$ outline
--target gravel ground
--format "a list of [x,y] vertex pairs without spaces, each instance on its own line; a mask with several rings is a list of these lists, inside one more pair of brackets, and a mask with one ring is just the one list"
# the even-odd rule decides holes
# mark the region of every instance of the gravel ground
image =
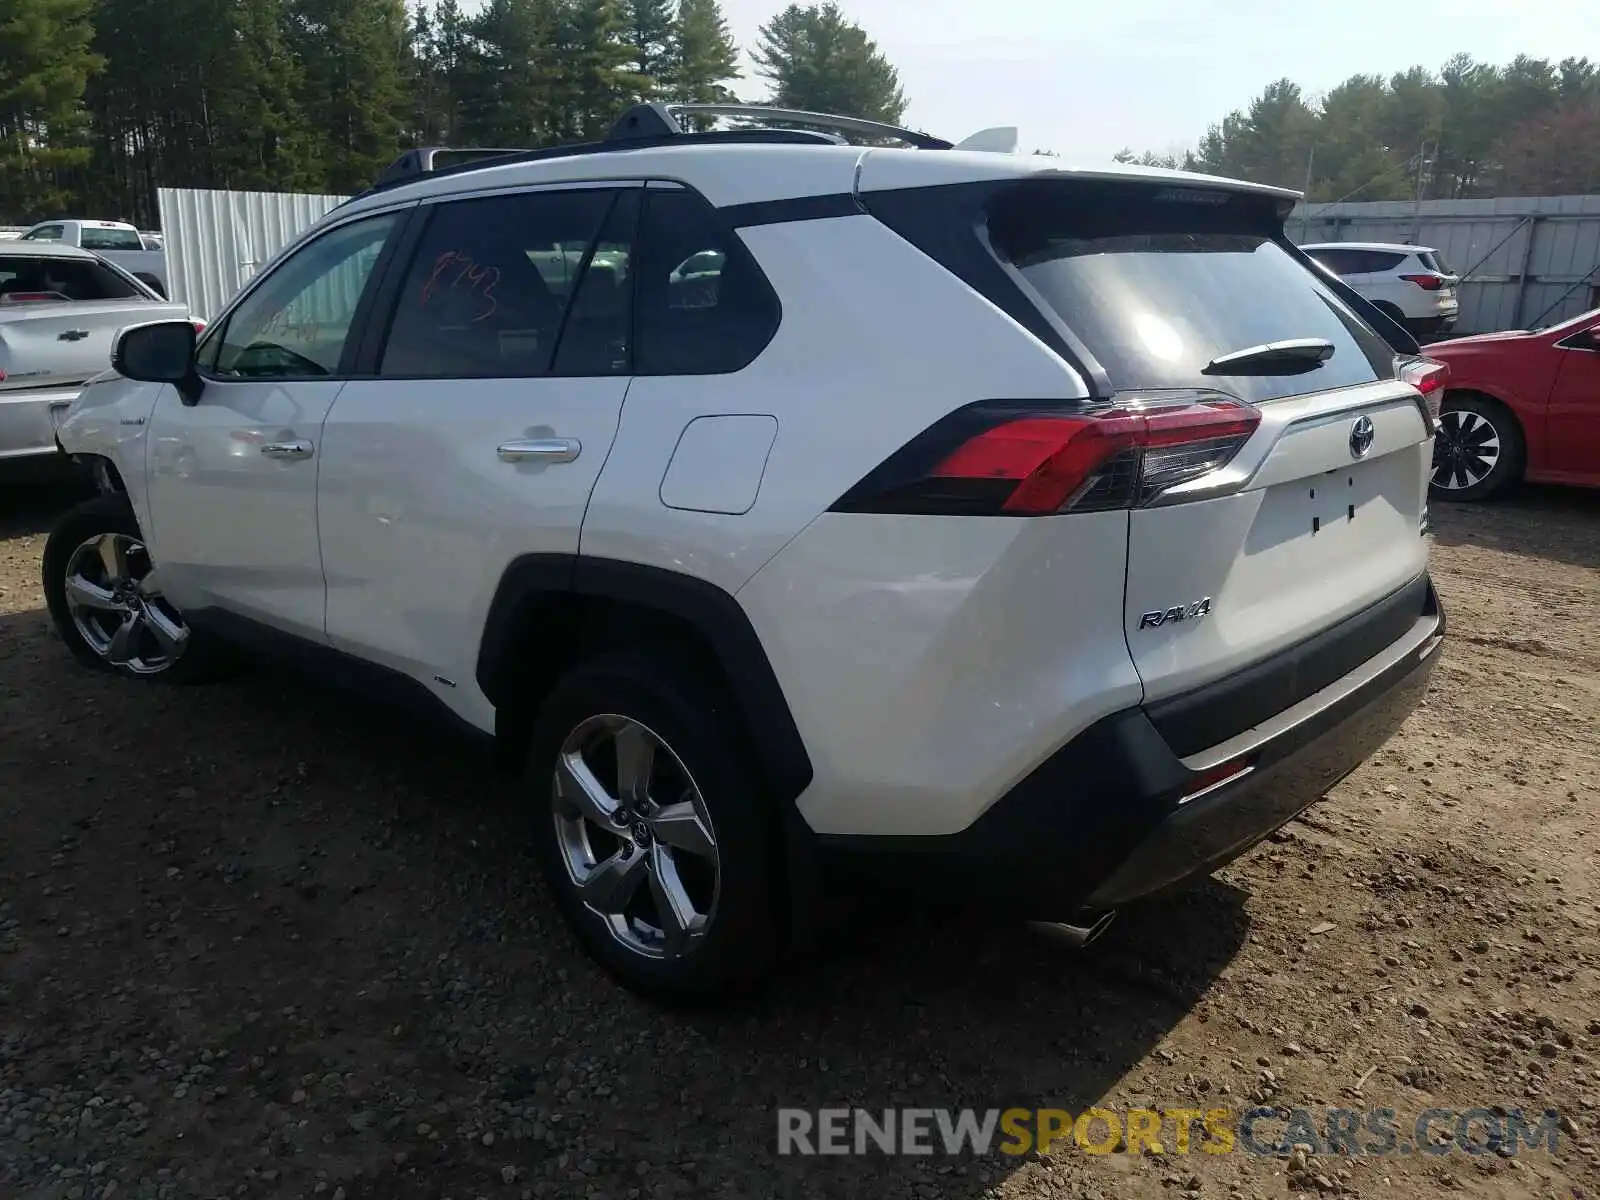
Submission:
[[[523,851],[518,799],[480,749],[293,679],[258,671],[226,685],[181,691],[124,684],[77,669],[48,630],[37,578],[44,533],[64,494],[0,490],[0,1197],[6,1200],[226,1197],[364,1200],[723,1196],[913,1198],[1286,1195],[1592,1197],[1600,1177],[1600,770],[1595,733],[1600,712],[1600,495],[1532,490],[1507,505],[1440,510],[1435,567],[1454,633],[1425,708],[1310,815],[1195,892],[1127,912],[1100,943],[1076,955],[1017,925],[870,913],[827,956],[797,965],[767,998],[724,1014],[667,1015],[621,993],[574,949]],[[1394,1108],[1405,1122],[1428,1107],[1559,1107],[1564,1128],[1556,1154],[1357,1157],[1058,1152],[1041,1158],[779,1158],[774,1151],[777,1106],[1249,1107],[1259,1104]]]

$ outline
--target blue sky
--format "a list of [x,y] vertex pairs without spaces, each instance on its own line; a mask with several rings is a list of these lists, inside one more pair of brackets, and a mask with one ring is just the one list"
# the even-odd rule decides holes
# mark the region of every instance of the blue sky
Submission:
[[[1207,0],[841,0],[845,11],[873,37],[899,70],[910,104],[908,123],[956,140],[988,125],[1018,125],[1024,148],[1049,148],[1074,161],[1103,161],[1123,146],[1161,151],[1195,143],[1211,122],[1244,105],[1274,79],[1287,76],[1315,94],[1356,73],[1390,74],[1419,63],[1435,68],[1457,51],[1498,64],[1522,53],[1554,59],[1572,55],[1600,58],[1600,6],[1590,0]],[[757,28],[788,0],[721,0],[740,46],[754,45]],[[735,89],[746,99],[761,99],[766,89],[749,71]]]

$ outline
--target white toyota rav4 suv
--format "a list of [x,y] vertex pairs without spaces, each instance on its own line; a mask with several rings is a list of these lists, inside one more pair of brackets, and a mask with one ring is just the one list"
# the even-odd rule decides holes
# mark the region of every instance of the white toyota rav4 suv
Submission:
[[238,646],[292,656],[382,700],[412,700],[513,747],[526,772],[530,828],[559,904],[590,951],[628,985],[655,996],[699,996],[759,978],[842,880],[882,881],[1095,933],[1118,906],[1212,872],[1300,812],[1380,745],[1423,696],[1445,625],[1427,570],[1426,494],[1441,368],[1296,250],[1283,233],[1293,193],[1225,180],[1144,169],[1067,171],[1048,158],[963,150],[924,135],[843,121],[834,125],[910,146],[862,148],[780,112],[791,127],[684,133],[668,108],[632,110],[605,142],[429,169],[425,158],[331,213],[258,275],[200,338],[184,320],[125,329],[110,373],[88,387],[59,428],[63,448],[96,466],[105,492],[62,518],[45,551],[44,582],[55,626],[78,659],[122,675],[187,682],[213,674]]

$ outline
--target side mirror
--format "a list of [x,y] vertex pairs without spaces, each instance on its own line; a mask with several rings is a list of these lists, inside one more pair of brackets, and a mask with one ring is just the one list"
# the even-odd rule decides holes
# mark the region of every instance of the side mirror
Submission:
[[191,322],[183,320],[169,320],[132,326],[123,330],[118,337],[112,355],[112,367],[126,378],[144,382],[172,384],[176,387],[184,404],[190,406],[197,402],[202,388],[202,382],[195,367],[196,330]]

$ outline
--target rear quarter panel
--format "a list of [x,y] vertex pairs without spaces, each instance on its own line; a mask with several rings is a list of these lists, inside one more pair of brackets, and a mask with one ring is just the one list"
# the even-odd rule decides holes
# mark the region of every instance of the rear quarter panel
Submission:
[[[998,310],[873,218],[864,215],[748,228],[740,233],[782,301],[782,320],[773,341],[748,368],[725,375],[637,377],[629,387],[615,443],[589,503],[582,533],[582,554],[680,570],[735,593],[769,558],[891,453],[950,410],[984,398],[1063,398],[1088,394],[1076,372]],[[660,496],[670,461],[691,421],[714,416],[770,416],[777,423],[752,505],[738,515],[669,508]]]

